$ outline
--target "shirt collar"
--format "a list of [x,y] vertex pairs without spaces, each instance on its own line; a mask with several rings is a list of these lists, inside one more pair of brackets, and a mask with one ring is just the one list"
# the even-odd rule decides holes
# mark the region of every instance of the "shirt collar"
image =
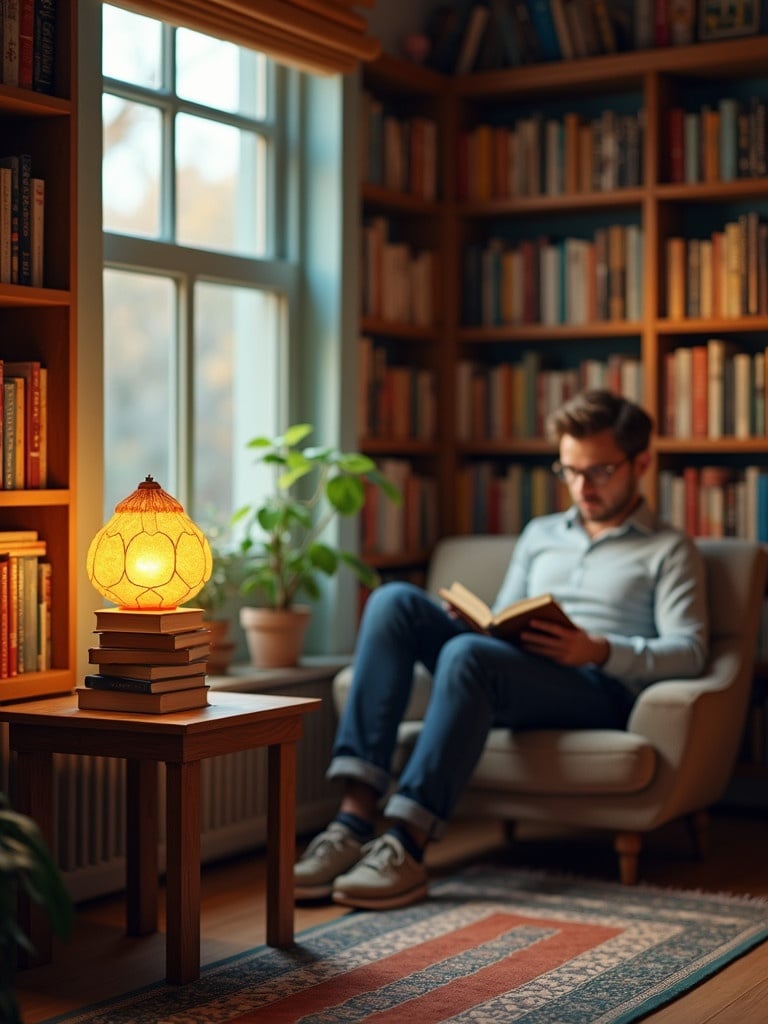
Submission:
[[[657,518],[646,502],[645,498],[641,496],[639,502],[633,511],[627,516],[625,520],[611,531],[613,536],[629,532],[631,528],[645,535],[652,535],[658,528]],[[565,528],[570,529],[582,522],[577,506],[573,505],[564,513]]]

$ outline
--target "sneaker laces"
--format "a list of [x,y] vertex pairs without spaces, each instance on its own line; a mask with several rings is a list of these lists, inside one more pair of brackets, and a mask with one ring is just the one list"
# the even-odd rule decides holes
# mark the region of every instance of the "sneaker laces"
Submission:
[[346,841],[353,838],[352,834],[341,826],[332,826],[328,828],[313,838],[307,847],[302,859],[307,859],[315,854],[320,853],[326,848],[341,851]]
[[385,833],[370,843],[364,851],[363,863],[381,872],[389,866],[400,867],[405,861],[405,851],[398,839]]

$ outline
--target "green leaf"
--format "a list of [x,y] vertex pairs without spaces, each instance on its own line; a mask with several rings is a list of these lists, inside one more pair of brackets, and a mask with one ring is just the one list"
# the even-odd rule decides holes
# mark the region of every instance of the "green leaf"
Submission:
[[272,447],[273,443],[272,439],[260,436],[250,439],[246,444],[247,449],[257,448]]
[[337,452],[333,447],[325,446],[313,446],[305,448],[303,452],[304,456],[315,464],[321,463],[324,464],[332,464],[336,462]]
[[326,495],[331,505],[342,515],[353,515],[361,510],[365,502],[365,490],[360,478],[338,475],[329,480],[326,486]]
[[359,453],[343,453],[337,461],[338,466],[343,472],[358,475],[365,475],[377,470],[374,461],[369,457]]
[[307,554],[312,565],[330,577],[337,571],[339,559],[336,552],[328,546],[319,542],[311,545],[308,549]]
[[282,445],[292,447],[298,444],[314,430],[311,424],[304,423],[289,426],[281,437],[276,440],[276,446]]

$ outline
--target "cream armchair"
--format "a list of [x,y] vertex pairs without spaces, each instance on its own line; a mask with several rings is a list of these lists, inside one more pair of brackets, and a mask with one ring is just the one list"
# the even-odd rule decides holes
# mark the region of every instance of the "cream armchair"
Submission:
[[[509,823],[525,820],[613,830],[622,882],[636,882],[641,835],[675,818],[687,817],[700,844],[706,836],[707,808],[722,795],[733,768],[745,723],[768,559],[765,550],[757,544],[729,538],[697,540],[706,562],[711,626],[711,654],[706,673],[697,679],[669,679],[652,684],[638,697],[625,730],[545,730],[514,734],[509,729],[492,729],[463,801],[475,813],[494,815]],[[438,587],[459,579],[489,602],[495,597],[515,541],[506,535],[444,538],[436,547],[428,569],[427,590],[436,595]],[[415,741],[430,692],[430,675],[417,664],[411,702],[400,730],[397,770]],[[334,699],[338,710],[343,706],[352,676],[349,666],[334,679]]]

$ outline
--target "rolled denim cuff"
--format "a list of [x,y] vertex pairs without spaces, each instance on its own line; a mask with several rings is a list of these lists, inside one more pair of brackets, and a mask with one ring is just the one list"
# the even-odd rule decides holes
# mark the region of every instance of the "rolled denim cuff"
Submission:
[[326,778],[330,780],[337,779],[350,779],[368,784],[380,795],[384,794],[390,786],[391,780],[390,774],[384,770],[370,763],[355,757],[347,755],[341,755],[332,758],[326,773]]
[[383,812],[385,817],[401,820],[425,833],[432,840],[439,840],[444,836],[446,829],[446,823],[434,814],[408,797],[395,793],[387,802]]

